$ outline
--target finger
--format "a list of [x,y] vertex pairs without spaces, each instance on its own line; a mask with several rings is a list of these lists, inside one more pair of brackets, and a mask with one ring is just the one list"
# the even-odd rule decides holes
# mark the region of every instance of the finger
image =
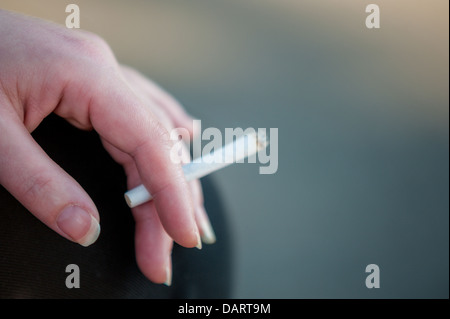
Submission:
[[[200,235],[203,242],[207,244],[212,244],[216,242],[216,237],[213,229],[209,220],[208,216],[204,207],[204,200],[203,193],[200,181],[197,178],[196,180],[190,181],[189,184],[190,191],[194,202],[195,215],[195,219],[200,232]],[[186,146],[183,146],[180,156],[183,166],[191,161],[189,153]]]
[[[172,145],[167,131],[142,102],[116,74],[107,75],[94,82],[101,83],[101,87],[95,87],[91,94],[92,98],[89,107],[89,118],[92,125],[103,139],[121,151],[131,156],[139,173],[141,181],[153,196],[156,209],[161,222],[168,234],[179,244],[186,247],[193,247],[197,246],[200,236],[195,222],[193,205],[190,193],[180,165],[170,160],[170,152]],[[76,101],[75,95],[67,101]]]
[[100,231],[99,217],[96,207],[90,198],[77,182],[48,157],[31,136],[18,117],[8,113],[4,106],[0,115],[0,147],[2,151],[0,155],[0,183],[20,202],[33,214],[45,224],[58,233],[66,238],[87,247],[97,240]]
[[170,286],[172,279],[172,267],[171,256],[173,241],[165,231],[159,219],[154,203],[150,202],[133,209],[133,215],[136,222],[135,242],[136,258],[139,267],[145,276],[155,283],[163,283]]
[[122,66],[122,69],[125,77],[129,80],[133,82],[133,85],[139,86],[140,90],[145,93],[157,104],[161,106],[173,123],[175,127],[179,127],[186,128],[189,132],[191,139],[199,132],[194,132],[193,119],[190,115],[187,114],[185,110],[177,100],[154,82],[144,76],[140,73],[133,69],[128,67]]
[[[154,203],[149,202],[132,209],[133,216],[136,223],[135,230],[135,243],[136,259],[139,267],[145,276],[155,283],[163,283],[170,286],[172,276],[171,253],[173,244],[173,240],[165,231],[159,219]],[[108,143],[103,141],[104,146],[111,154],[116,161],[123,165],[127,176],[127,186],[131,188],[142,183],[140,180],[139,174],[133,160],[129,155],[118,150]]]
[[206,211],[204,207],[203,198],[203,194],[200,182],[199,180],[192,180],[189,184],[191,191],[193,197],[195,201],[195,216],[197,224],[199,228],[202,241],[206,244],[212,244],[216,242],[216,236],[213,228],[209,219]]
[[178,101],[160,87],[155,83],[149,80],[147,84],[149,94],[151,95],[152,99],[161,105],[163,105],[169,116],[174,123],[175,127],[182,127],[187,129],[192,137],[194,133],[193,126],[193,118],[185,112],[185,110]]
[[[203,193],[200,181],[197,179],[189,182],[189,188],[194,202],[195,216],[196,223],[198,227],[200,232],[200,236],[203,242],[207,244],[212,244],[216,242],[216,237],[204,207],[204,202]],[[181,150],[180,159],[183,165],[188,164],[191,160],[187,147],[183,145]],[[201,249],[201,246],[197,247]]]

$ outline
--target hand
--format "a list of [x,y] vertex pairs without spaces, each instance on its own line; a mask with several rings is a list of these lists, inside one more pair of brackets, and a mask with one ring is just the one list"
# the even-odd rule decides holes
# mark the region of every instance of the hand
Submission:
[[76,181],[51,160],[33,139],[30,134],[46,116],[53,112],[62,117],[80,129],[97,131],[105,147],[114,159],[123,165],[128,179],[128,188],[143,183],[153,196],[154,200],[133,209],[136,226],[135,242],[138,265],[148,278],[157,283],[171,283],[171,252],[173,241],[185,247],[201,247],[200,234],[212,239],[209,223],[203,207],[201,187],[198,181],[186,183],[180,164],[173,163],[170,159],[171,143],[168,130],[174,127],[186,127],[192,136],[192,120],[173,98],[135,71],[119,65],[109,47],[100,37],[84,31],[67,29],[48,22],[0,10],[0,183],[34,215],[49,227],[64,237],[85,246],[94,243],[100,233],[99,214],[92,200]]

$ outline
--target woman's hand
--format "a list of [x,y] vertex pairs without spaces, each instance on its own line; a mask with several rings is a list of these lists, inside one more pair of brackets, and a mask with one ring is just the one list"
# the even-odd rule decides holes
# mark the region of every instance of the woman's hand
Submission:
[[135,244],[138,263],[144,274],[154,282],[171,284],[171,252],[173,240],[184,247],[201,247],[200,234],[212,239],[213,235],[203,208],[201,187],[198,181],[186,183],[180,164],[170,161],[171,142],[168,131],[174,127],[184,127],[192,133],[192,120],[174,99],[154,84],[133,70],[119,65],[109,47],[100,37],[80,30],[67,29],[45,21],[0,10],[0,183],[32,213],[49,227],[66,238],[85,246],[94,243],[100,233],[99,214],[92,200],[76,181],[51,160],[30,135],[46,116],[53,112],[62,117],[80,129],[94,129],[100,136],[105,147],[114,159],[125,167],[129,188],[143,183],[153,196],[154,200],[133,209],[136,226]]

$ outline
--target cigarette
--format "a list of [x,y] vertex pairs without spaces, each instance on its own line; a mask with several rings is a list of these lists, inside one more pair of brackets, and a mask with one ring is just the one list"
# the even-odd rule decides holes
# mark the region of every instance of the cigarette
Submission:
[[[198,179],[237,162],[241,162],[246,158],[259,152],[267,147],[268,143],[266,136],[262,132],[246,134],[229,143],[218,150],[196,159],[191,162],[186,164],[182,167],[185,177],[188,182],[195,179]],[[127,203],[130,208],[135,207],[152,200],[152,196],[145,187],[144,185],[140,185],[126,192],[124,196]]]

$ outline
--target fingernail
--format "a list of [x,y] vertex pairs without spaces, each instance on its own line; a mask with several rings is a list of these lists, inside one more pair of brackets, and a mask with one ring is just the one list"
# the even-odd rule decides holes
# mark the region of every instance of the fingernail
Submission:
[[208,219],[203,219],[201,223],[202,235],[201,234],[202,240],[205,244],[213,244],[216,242],[216,238],[215,233]]
[[203,243],[208,244],[214,244],[216,241],[216,236],[208,217],[207,213],[203,207],[198,207],[198,216],[199,216],[201,232],[201,236]]
[[164,283],[165,285],[170,287],[172,283],[172,272],[169,266],[166,266],[166,281]]
[[196,248],[200,250],[202,249],[202,241],[199,233],[198,232],[197,230],[195,233],[197,237],[197,243]]
[[86,247],[94,243],[97,239],[100,233],[100,226],[96,219],[92,215],[88,213],[79,206],[68,206],[62,211],[58,217],[57,222],[58,227],[71,239],[81,245]]

